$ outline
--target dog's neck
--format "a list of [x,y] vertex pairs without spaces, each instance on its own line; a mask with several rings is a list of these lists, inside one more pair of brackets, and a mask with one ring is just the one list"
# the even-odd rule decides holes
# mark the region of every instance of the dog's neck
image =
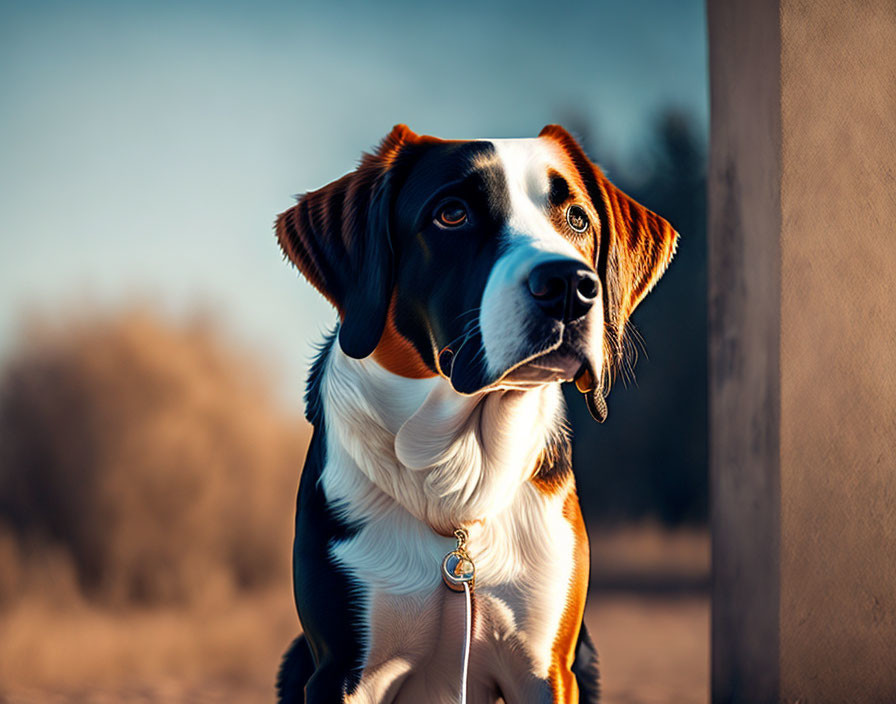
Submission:
[[327,464],[322,480],[328,499],[353,519],[371,517],[395,502],[440,534],[502,512],[538,468],[539,458],[552,433],[557,433],[562,421],[562,397],[557,383],[525,391],[494,391],[471,396],[458,395],[444,378],[408,379],[389,372],[371,358],[356,360],[345,355],[336,343],[331,345],[320,387],[326,424]]

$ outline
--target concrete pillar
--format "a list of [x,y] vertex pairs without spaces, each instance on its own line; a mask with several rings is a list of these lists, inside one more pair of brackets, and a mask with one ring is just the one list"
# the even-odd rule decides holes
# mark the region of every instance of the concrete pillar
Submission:
[[713,552],[712,700],[718,702],[896,702],[896,2],[892,0],[708,0],[711,87],[710,230],[710,446]]

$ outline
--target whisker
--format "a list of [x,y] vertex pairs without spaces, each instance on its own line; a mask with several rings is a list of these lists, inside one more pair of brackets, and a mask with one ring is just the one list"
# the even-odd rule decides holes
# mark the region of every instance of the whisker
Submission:
[[466,316],[478,313],[481,309],[481,306],[477,306],[461,313],[451,322],[456,322]]
[[469,321],[463,326],[463,332],[448,342],[445,346],[450,348],[454,344],[479,330],[479,322],[477,318],[473,320]]

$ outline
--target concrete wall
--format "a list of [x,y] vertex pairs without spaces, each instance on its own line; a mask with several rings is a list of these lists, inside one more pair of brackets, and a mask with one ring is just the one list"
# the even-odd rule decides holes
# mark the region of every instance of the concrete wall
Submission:
[[714,548],[713,701],[896,702],[896,2],[880,0],[862,2],[709,0],[712,119],[710,179],[710,419]]

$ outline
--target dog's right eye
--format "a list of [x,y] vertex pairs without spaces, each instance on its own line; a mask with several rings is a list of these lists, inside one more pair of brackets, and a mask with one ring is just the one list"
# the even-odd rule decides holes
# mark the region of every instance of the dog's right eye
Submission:
[[570,227],[577,233],[584,233],[587,229],[590,223],[585,210],[581,207],[577,205],[571,205],[567,211],[567,221]]
[[467,211],[466,206],[459,200],[453,199],[443,203],[436,209],[435,220],[438,225],[447,228],[454,228],[459,227],[467,221]]

